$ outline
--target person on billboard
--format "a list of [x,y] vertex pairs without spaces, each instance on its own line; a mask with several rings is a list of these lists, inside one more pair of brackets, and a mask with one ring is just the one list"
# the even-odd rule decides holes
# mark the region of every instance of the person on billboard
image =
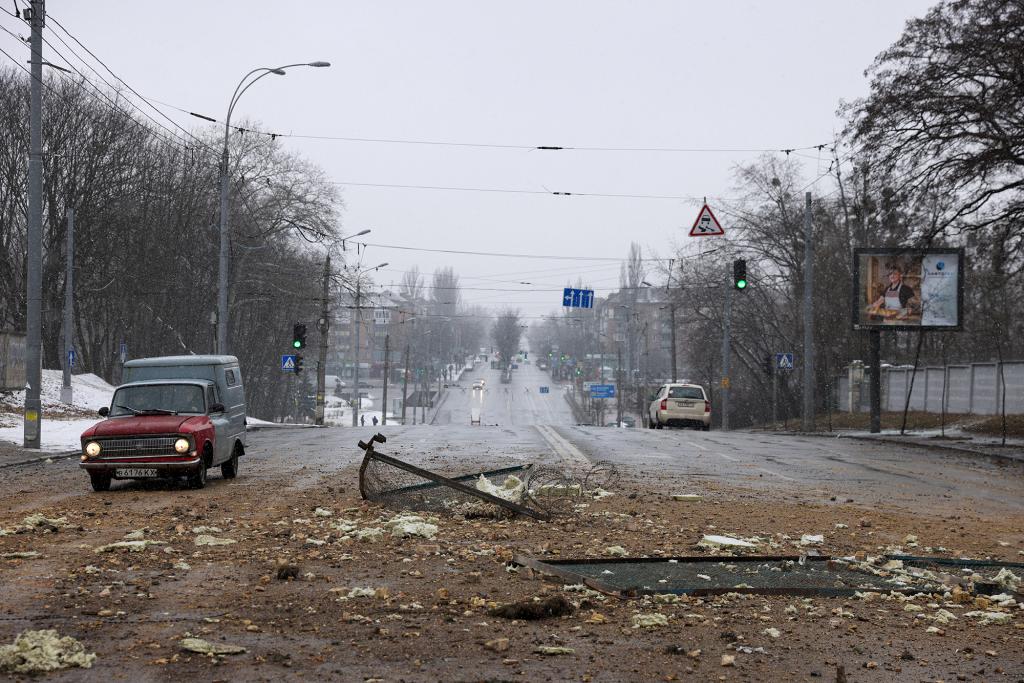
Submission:
[[899,266],[893,266],[889,272],[889,278],[890,284],[876,301],[870,307],[872,313],[877,314],[883,308],[889,311],[898,311],[905,315],[908,311],[908,303],[915,295],[914,290],[902,281],[903,273]]

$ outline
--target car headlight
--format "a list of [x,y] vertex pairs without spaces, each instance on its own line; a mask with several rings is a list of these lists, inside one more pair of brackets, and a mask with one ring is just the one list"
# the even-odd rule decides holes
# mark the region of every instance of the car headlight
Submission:
[[175,441],[174,446],[174,450],[178,453],[185,453],[189,451],[191,445],[188,439],[184,438],[180,438]]
[[95,457],[99,455],[102,449],[99,443],[95,441],[91,441],[86,444],[85,449],[86,454],[91,457]]

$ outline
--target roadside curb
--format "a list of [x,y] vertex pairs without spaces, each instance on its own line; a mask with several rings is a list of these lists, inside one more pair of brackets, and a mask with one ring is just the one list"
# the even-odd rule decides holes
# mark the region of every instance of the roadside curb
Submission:
[[277,429],[318,429],[327,428],[327,425],[293,424],[279,424],[273,423],[271,424],[260,424],[248,426],[246,428],[246,432]]
[[11,462],[0,462],[0,469],[23,465],[38,464],[44,463],[48,460],[59,460],[71,458],[79,455],[79,451],[58,452],[42,456]]
[[830,433],[812,432],[761,432],[759,433],[826,438],[839,438],[905,446],[926,449],[935,449],[976,456],[985,457],[1004,462],[1011,462],[1024,465],[1024,452],[1019,452],[1015,454],[1007,453],[992,452],[981,449],[943,443],[927,443],[917,439],[909,439],[905,440],[896,437],[846,434],[834,432]]

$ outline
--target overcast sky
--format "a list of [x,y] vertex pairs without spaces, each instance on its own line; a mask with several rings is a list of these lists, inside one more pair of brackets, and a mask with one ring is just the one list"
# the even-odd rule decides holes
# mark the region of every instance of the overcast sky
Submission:
[[[142,95],[221,119],[238,80],[252,68],[315,60],[331,61],[330,69],[294,69],[284,78],[268,76],[246,93],[235,113],[277,133],[521,146],[544,145],[629,148],[782,149],[829,143],[840,125],[835,113],[840,101],[865,94],[864,70],[878,53],[896,40],[908,18],[922,15],[932,3],[921,0],[722,2],[663,1],[423,2],[103,1],[49,0],[46,10]],[[732,168],[759,156],[754,152],[539,151],[285,138],[283,145],[320,165],[342,188],[344,233],[372,228],[371,243],[423,248],[622,258],[632,240],[663,257],[674,244],[693,245],[686,235],[705,195],[713,205],[733,190]],[[618,263],[435,254],[371,246],[363,256],[363,266],[389,262],[377,281],[398,283],[403,271],[416,264],[428,274],[437,266],[451,265],[462,278],[465,302],[518,308],[529,317],[558,309],[561,291],[567,279],[585,278],[601,295],[618,286]],[[557,196],[539,194],[359,186],[345,183],[692,197],[688,200]],[[808,182],[828,166],[827,153],[804,152]],[[167,113],[187,127],[210,125],[168,108]],[[25,27],[10,16],[0,16],[5,27],[27,35]],[[0,47],[28,51],[4,33]]]

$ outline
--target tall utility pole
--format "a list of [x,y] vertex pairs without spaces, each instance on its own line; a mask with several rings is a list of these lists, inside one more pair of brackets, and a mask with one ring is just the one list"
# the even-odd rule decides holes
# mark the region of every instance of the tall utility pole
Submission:
[[355,315],[353,317],[355,325],[354,379],[352,425],[354,427],[359,426],[359,412],[361,405],[359,382],[360,350],[361,304],[361,283],[357,273],[356,282]]
[[30,118],[29,197],[27,235],[26,388],[24,411],[24,447],[39,449],[41,444],[41,310],[42,200],[42,101],[41,92],[43,59],[42,54],[42,32],[45,16],[45,0],[30,0],[31,42]]
[[616,388],[617,410],[617,415],[616,428],[618,428],[622,421],[622,370],[621,365],[622,347],[621,342],[617,344],[617,382],[618,386]]
[[666,292],[669,300],[671,343],[670,355],[671,361],[671,375],[673,383],[678,382],[677,359],[676,317],[676,302],[671,290],[671,282],[674,259],[669,262],[668,280],[666,286]]
[[803,351],[804,358],[803,375],[803,405],[802,428],[806,432],[814,431],[815,425],[814,365],[813,294],[813,262],[814,250],[812,237],[811,192],[805,192],[804,232],[804,285],[803,308],[804,328]]
[[880,379],[880,330],[873,329],[869,331],[869,347],[870,385],[870,433],[880,433],[881,392]]
[[386,425],[388,387],[390,375],[389,352],[390,354],[390,335],[386,333],[384,343],[384,380],[382,394],[382,407],[381,426]]
[[74,259],[74,209],[70,206],[67,210],[66,272],[65,287],[65,300],[63,320],[63,383],[61,393],[61,402],[70,405],[73,401],[73,391],[71,381],[71,357],[73,350],[73,309],[74,275],[73,267]]
[[329,284],[331,272],[330,265],[330,257],[328,253],[325,259],[322,288],[322,306],[321,317],[318,325],[320,333],[320,344],[317,371],[317,383],[315,413],[314,421],[316,425],[323,425],[325,412],[326,372],[326,367],[329,335]]
[[[405,350],[403,368],[402,410],[402,417],[401,424],[406,425],[406,411],[407,393],[409,374],[410,350],[410,346],[407,342]],[[413,416],[415,421],[415,411],[413,411]]]
[[721,429],[725,431],[729,430],[729,394],[731,382],[730,376],[731,344],[731,320],[733,287],[726,284],[725,305],[723,329],[722,358],[721,399]]

